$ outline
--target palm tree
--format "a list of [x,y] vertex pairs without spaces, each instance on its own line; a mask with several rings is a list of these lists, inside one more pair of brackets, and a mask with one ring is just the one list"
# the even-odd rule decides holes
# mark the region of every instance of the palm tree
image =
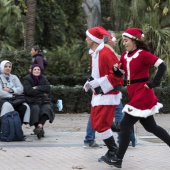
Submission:
[[25,29],[25,41],[24,45],[26,50],[30,51],[31,47],[34,45],[35,35],[35,22],[36,10],[37,0],[26,0],[27,8],[26,18]]

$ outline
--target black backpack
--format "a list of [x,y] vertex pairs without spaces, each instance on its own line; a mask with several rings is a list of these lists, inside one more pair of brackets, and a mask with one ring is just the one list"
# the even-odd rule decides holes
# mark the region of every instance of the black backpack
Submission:
[[21,125],[22,127],[21,121],[19,115],[17,111],[12,111],[8,113],[7,113],[1,117],[0,126],[0,140],[5,142],[16,141],[23,141],[25,140],[24,137],[22,129]]

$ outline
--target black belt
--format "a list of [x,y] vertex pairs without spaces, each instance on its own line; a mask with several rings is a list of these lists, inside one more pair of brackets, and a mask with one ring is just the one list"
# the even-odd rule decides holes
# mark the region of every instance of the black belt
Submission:
[[[103,92],[100,86],[94,89],[97,95],[98,94],[103,94]],[[115,86],[113,90],[110,91],[121,91],[121,87],[123,86],[118,86],[120,85],[116,86]]]
[[129,80],[124,80],[124,84],[127,85],[128,85],[136,83],[144,82],[149,80],[149,78],[143,78],[139,79]]

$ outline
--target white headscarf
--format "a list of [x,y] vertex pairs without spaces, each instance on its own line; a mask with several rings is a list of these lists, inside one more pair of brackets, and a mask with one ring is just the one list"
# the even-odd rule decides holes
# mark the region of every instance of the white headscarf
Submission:
[[3,60],[0,65],[0,70],[3,74],[4,72],[4,67],[6,63],[10,63],[12,69],[12,63],[11,62],[7,60]]

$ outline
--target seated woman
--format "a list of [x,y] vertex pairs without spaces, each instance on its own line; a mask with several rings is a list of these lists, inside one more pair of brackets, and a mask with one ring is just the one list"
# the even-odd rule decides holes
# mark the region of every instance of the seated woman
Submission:
[[37,135],[38,139],[39,139],[44,136],[44,132],[43,128],[46,121],[47,119],[51,123],[53,122],[55,115],[53,110],[52,107],[51,98],[50,100],[49,95],[51,88],[49,83],[45,76],[41,74],[41,69],[39,65],[38,64],[34,64],[31,68],[31,72],[25,77],[24,78],[24,91],[26,98],[28,104],[29,104],[31,111],[30,126],[35,126],[34,133]]
[[12,63],[10,61],[6,60],[5,60],[1,62],[0,67],[1,71],[0,80],[0,100],[1,116],[2,116],[6,113],[4,112],[8,112],[12,110],[12,108],[18,112],[21,120],[21,123],[25,123],[26,124],[29,122],[30,118],[30,109],[28,105],[24,102],[14,106],[13,104],[13,107],[10,103],[15,97],[15,96],[23,94],[23,87],[19,79],[16,75],[11,74],[12,67]]

